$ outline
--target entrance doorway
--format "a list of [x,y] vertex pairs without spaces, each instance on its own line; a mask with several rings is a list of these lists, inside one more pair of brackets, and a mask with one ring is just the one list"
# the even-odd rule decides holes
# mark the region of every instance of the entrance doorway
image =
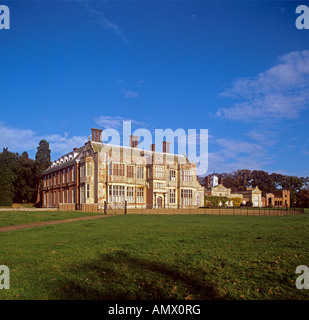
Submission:
[[258,196],[255,196],[254,198],[254,202],[253,206],[256,207],[260,206],[259,205],[259,200]]
[[157,208],[162,208],[162,197],[160,196],[158,197],[157,198]]

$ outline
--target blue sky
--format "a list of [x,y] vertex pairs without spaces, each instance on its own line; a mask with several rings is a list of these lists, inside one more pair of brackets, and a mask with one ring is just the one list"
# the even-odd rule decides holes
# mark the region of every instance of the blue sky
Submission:
[[309,30],[295,28],[296,7],[307,1],[1,1],[10,8],[10,30],[0,30],[0,52],[1,66],[0,89],[0,147],[8,147],[10,151],[21,153],[26,150],[32,158],[41,139],[49,140],[53,160],[86,142],[93,128],[119,128],[123,120],[132,120],[133,128],[160,129],[208,129],[209,137],[208,172],[231,172],[237,169],[262,170],[300,176],[309,176],[309,137],[308,132],[309,116]]

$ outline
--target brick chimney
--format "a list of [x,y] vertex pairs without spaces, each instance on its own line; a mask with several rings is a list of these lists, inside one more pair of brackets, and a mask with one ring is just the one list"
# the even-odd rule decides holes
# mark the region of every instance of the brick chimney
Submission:
[[205,183],[205,187],[206,189],[210,188],[210,176],[206,176],[204,181]]
[[223,177],[219,177],[218,181],[219,179],[218,183],[222,185],[223,185]]
[[95,142],[101,142],[102,138],[102,131],[104,130],[100,129],[97,129],[93,128],[91,129],[92,131],[92,141]]
[[138,147],[139,137],[137,136],[130,135],[130,147],[134,148]]
[[151,144],[150,149],[151,151],[155,152],[155,144]]
[[163,153],[169,153],[170,151],[170,143],[165,141],[163,141]]

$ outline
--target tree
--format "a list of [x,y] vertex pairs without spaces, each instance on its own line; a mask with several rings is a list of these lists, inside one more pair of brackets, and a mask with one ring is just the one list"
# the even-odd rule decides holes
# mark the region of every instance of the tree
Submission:
[[235,190],[236,186],[236,183],[234,175],[231,173],[222,173],[221,176],[223,179],[223,185],[227,188],[231,188],[229,189]]
[[15,166],[15,154],[8,151],[8,148],[3,148],[3,152],[1,153],[0,154],[0,206],[11,206],[13,202],[14,192],[14,181],[16,180],[16,176],[14,172]]
[[235,182],[235,186],[236,188],[243,187],[248,187],[251,185],[252,175],[251,170],[245,169],[237,169],[233,174]]
[[297,194],[296,199],[296,206],[298,207],[309,208],[309,189],[308,187],[303,189]]
[[296,200],[296,196],[301,190],[305,185],[307,182],[307,178],[302,177],[290,176],[280,174],[272,173],[271,175],[277,188],[285,189],[290,191],[290,198],[292,203]]
[[36,173],[37,168],[34,160],[30,159],[27,152],[23,152],[21,156],[19,154],[16,159],[15,173],[17,177],[14,184],[14,190],[15,188],[14,197],[14,202],[22,203],[23,202],[29,202],[33,203],[35,201],[37,189],[36,181],[37,171]]
[[282,188],[282,184],[283,176],[282,174],[274,173],[271,174],[271,179],[273,180],[275,187],[275,189],[280,188]]
[[[41,140],[38,147],[37,148],[37,152],[35,156],[35,164],[36,168],[35,185],[37,186],[37,190],[40,194],[42,187],[42,179],[41,181],[43,171],[44,171],[50,166],[51,162],[51,151],[49,148],[49,143],[45,140]],[[37,205],[35,206],[39,206],[42,204],[39,202],[35,204]]]
[[35,161],[38,169],[38,173],[39,175],[50,166],[51,162],[51,151],[49,148],[49,144],[46,140],[42,140],[39,142],[39,146],[37,148],[37,152],[35,156]]
[[269,193],[276,188],[275,181],[274,183],[273,177],[266,172],[261,170],[255,170],[253,171],[252,172],[252,187],[256,187],[256,186],[262,191],[262,195],[264,196],[267,194],[265,193]]
[[49,143],[45,140],[41,140],[38,147],[35,160],[29,158],[28,152],[23,152],[22,155],[10,152],[7,148],[3,148],[3,152],[0,155],[0,206],[11,206],[13,202],[30,202],[34,203],[36,199],[38,187],[42,172],[50,166],[50,156],[51,152],[49,148]]

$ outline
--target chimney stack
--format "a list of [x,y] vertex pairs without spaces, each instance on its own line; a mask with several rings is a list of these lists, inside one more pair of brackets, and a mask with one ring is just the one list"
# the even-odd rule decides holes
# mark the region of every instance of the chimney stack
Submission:
[[102,138],[102,131],[104,130],[100,129],[97,129],[93,128],[91,129],[92,131],[92,141],[95,142],[101,142]]
[[155,152],[155,144],[151,144],[150,149],[151,151]]
[[130,147],[135,148],[138,146],[139,138],[140,137],[136,136],[130,135]]
[[170,151],[170,143],[166,141],[163,141],[163,153],[169,153]]
[[219,178],[218,181],[219,179],[219,184],[223,185],[223,177],[219,177]]
[[210,188],[210,176],[205,177],[205,181],[204,179],[205,183],[205,188],[208,189]]

